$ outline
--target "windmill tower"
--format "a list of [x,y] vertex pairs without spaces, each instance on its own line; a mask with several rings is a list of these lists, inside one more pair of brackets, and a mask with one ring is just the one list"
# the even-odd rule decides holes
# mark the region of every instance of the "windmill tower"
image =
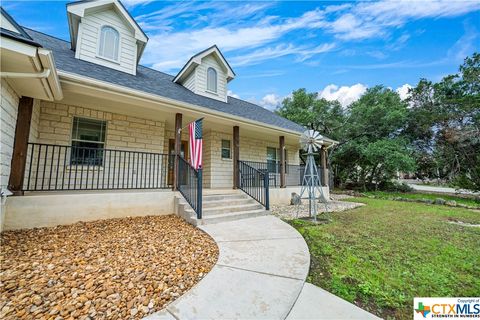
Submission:
[[[323,143],[323,136],[318,132],[314,130],[307,130],[302,135],[300,139],[300,143],[302,147],[307,153],[307,159],[302,184],[300,195],[301,200],[305,193],[309,200],[309,215],[314,218],[315,223],[317,220],[317,199],[324,203],[326,212],[328,212],[327,200],[324,195],[321,184],[317,166],[315,163],[314,156],[317,151],[319,151]],[[298,217],[298,210],[297,215]]]

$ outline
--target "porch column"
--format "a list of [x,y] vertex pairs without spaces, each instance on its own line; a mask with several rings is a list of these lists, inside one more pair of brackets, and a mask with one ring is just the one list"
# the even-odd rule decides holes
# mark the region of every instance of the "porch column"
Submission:
[[29,97],[21,97],[19,101],[18,112],[16,124],[14,142],[12,159],[11,160],[11,170],[9,180],[9,188],[14,194],[18,194],[22,191],[25,172],[26,162],[31,121],[33,109],[33,98]]
[[328,173],[327,162],[328,153],[325,147],[326,146],[322,146],[320,154],[321,158],[322,174],[323,172],[322,177],[323,177],[321,182],[322,184],[322,186],[328,186],[329,181],[328,177]]
[[280,135],[279,139],[280,159],[280,188],[285,188],[286,186],[286,179],[285,175],[286,171],[285,150],[285,137]]
[[238,162],[240,158],[240,149],[239,126],[234,126],[233,129],[233,189],[237,189],[239,186],[239,173]]
[[175,136],[174,153],[175,156],[174,163],[173,188],[173,190],[177,190],[178,173],[179,161],[178,156],[180,155],[181,141],[181,131],[180,131],[182,127],[182,114],[180,113],[176,113],[175,118],[175,127],[174,138]]

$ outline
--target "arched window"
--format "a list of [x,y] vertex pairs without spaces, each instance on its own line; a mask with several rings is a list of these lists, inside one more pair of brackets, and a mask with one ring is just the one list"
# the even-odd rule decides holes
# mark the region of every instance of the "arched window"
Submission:
[[207,89],[208,91],[217,92],[217,73],[215,69],[211,67],[210,66],[207,70]]
[[119,47],[119,43],[120,37],[118,31],[113,28],[109,26],[104,26],[101,30],[99,48],[99,53],[98,51],[99,56],[109,59],[114,60],[118,60]]

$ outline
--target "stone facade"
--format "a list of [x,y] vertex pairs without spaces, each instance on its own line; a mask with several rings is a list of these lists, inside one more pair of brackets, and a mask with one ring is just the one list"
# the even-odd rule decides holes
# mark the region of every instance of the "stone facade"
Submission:
[[0,188],[3,189],[7,188],[10,173],[13,150],[15,130],[15,126],[16,124],[18,111],[19,97],[16,93],[6,81],[2,78],[1,83],[1,112],[0,117],[1,135],[0,139],[1,143],[0,154],[0,159],[1,171]]
[[[27,190],[69,190],[78,188],[84,189],[149,188],[166,187],[167,181],[166,168],[168,164],[167,157],[160,155],[164,151],[165,133],[165,122],[152,120],[78,106],[40,101],[34,105],[30,137],[30,142],[49,145],[31,145],[27,157],[27,166],[24,184]],[[102,161],[101,166],[97,163],[77,165],[72,163],[71,158],[72,130],[74,117],[78,117],[106,121],[105,149],[111,150],[101,154],[94,150],[82,149],[83,156],[94,156],[93,160],[87,161]]]
[[79,106],[75,106],[42,101],[40,110],[37,142],[61,145],[71,145],[71,139],[73,120],[74,117],[80,117],[106,121],[107,125],[105,143],[106,148],[148,152],[162,153],[164,149],[165,122],[159,121],[154,121],[126,115],[96,110]]
[[[221,140],[230,140],[232,158],[233,156],[233,133],[228,133],[215,131],[211,130],[207,136],[209,142],[205,146],[204,153],[208,162],[204,169],[204,177],[206,181],[204,185],[211,188],[229,188],[233,187],[233,159],[222,159],[221,152]],[[243,136],[240,129],[240,160],[261,162],[265,163],[267,159],[267,147],[279,148],[279,140],[257,139]],[[298,147],[290,145],[286,145],[287,155],[287,163],[297,165],[299,162]]]

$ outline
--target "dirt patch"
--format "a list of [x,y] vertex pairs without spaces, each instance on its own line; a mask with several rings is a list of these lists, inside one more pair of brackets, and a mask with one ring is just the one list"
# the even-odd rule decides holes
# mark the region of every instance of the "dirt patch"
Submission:
[[153,216],[103,220],[57,227],[5,232],[1,234],[0,299],[0,319],[35,318],[50,318],[111,319],[140,318],[159,310],[191,288],[213,267],[218,257],[218,249],[214,241],[206,234],[177,217],[171,216]]

